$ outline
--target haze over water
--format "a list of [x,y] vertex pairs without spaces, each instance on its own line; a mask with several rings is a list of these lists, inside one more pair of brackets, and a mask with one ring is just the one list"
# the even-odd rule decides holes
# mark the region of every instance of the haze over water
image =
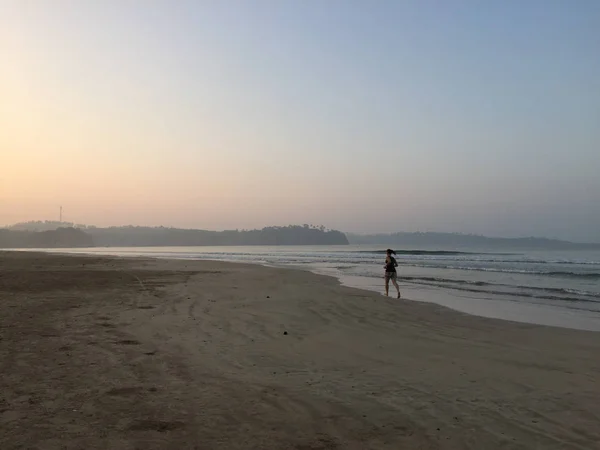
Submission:
[[57,219],[60,205],[64,206],[64,220],[101,226],[126,224],[228,229],[311,223],[350,232],[451,231],[500,236],[539,236],[600,243],[600,57],[600,3],[594,0],[505,2],[359,1],[302,2],[273,0],[213,2],[151,0],[147,2],[52,0],[6,0],[0,3],[0,50],[4,58],[0,78],[0,226],[27,220]]

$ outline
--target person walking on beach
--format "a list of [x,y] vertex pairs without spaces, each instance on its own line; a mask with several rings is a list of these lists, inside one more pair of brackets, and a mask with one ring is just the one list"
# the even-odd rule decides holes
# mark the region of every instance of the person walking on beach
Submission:
[[397,255],[394,251],[388,248],[386,252],[385,269],[385,295],[388,296],[389,294],[389,285],[390,279],[397,290],[397,298],[401,298],[398,284],[396,280],[397,278],[397,273],[396,268],[398,264],[396,260],[391,254]]

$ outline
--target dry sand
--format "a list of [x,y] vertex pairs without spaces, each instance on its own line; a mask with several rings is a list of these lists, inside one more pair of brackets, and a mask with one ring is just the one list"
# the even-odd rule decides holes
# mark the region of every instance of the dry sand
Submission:
[[336,280],[297,271],[213,262],[157,261],[2,252],[0,258],[0,450],[15,449],[314,449],[600,449],[600,334],[490,320],[461,314],[435,305],[393,299],[338,286]]

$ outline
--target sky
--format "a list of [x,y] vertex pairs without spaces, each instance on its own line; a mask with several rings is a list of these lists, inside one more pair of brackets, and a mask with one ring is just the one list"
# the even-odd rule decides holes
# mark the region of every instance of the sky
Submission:
[[65,220],[94,225],[163,225],[217,230],[311,223],[350,232],[445,231],[516,237],[532,235],[600,243],[600,2],[593,0],[417,1],[287,0],[0,0],[0,226],[27,220],[57,220],[62,205]]

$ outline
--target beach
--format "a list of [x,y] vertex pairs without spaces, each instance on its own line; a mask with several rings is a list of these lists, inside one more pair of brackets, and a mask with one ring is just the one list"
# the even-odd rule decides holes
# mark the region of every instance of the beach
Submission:
[[[469,314],[490,318],[591,331],[600,331],[600,252],[591,250],[579,251],[563,251],[515,249],[507,248],[500,252],[491,248],[427,248],[417,250],[397,249],[398,280],[404,293],[412,300],[433,303]],[[59,250],[65,253],[131,257],[238,262],[299,269],[337,278],[341,284],[350,287],[382,293],[382,266],[386,246],[378,247],[367,245],[335,246],[233,246],[69,248]]]
[[303,271],[215,261],[170,260],[0,252],[0,449],[294,449],[298,450],[351,449],[600,449],[600,333],[473,317],[435,304],[385,298],[376,293],[340,286],[336,279]]

